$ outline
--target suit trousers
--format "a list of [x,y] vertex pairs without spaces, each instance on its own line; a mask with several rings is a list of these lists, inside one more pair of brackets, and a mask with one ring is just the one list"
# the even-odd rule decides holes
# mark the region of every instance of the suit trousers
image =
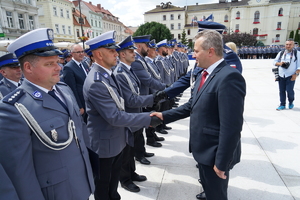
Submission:
[[138,130],[134,132],[133,131],[134,139],[134,155],[135,157],[139,158],[143,157],[145,152],[146,152],[145,147],[145,140],[143,134],[143,128],[142,128]]
[[94,194],[95,200],[120,200],[121,198],[117,190],[119,181],[121,168],[122,164],[123,155],[123,151],[116,156],[109,158],[99,158],[99,160],[100,178],[95,178],[95,184],[96,188]]
[[123,151],[123,158],[121,170],[120,175],[120,183],[126,185],[132,183],[132,177],[134,174],[136,169],[135,165],[134,156],[134,151],[133,147],[132,147],[127,144]]
[[285,78],[279,77],[279,82],[278,80],[279,85],[280,103],[281,106],[285,106],[286,104],[286,93],[288,98],[289,103],[293,103],[294,99],[294,89],[295,81],[291,81],[291,76]]
[[229,177],[229,173],[227,170],[225,173],[227,177],[225,180],[218,177],[214,170],[212,166],[203,165],[199,163],[198,164],[199,168],[199,172],[202,186],[206,195],[206,199],[209,200],[227,200],[227,193]]

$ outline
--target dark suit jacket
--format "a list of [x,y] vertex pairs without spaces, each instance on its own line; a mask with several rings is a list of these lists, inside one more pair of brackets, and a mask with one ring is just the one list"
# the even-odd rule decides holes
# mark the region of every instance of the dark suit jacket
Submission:
[[240,161],[241,150],[240,141],[240,135],[243,123],[244,98],[246,93],[246,86],[245,81],[241,74],[235,69],[227,65],[225,61],[222,61],[217,67],[208,77],[200,91],[196,91],[200,82],[201,76],[197,79],[192,96],[188,102],[179,108],[163,112],[164,121],[167,123],[190,116],[190,137],[189,148],[192,153],[195,160],[201,164],[211,166],[216,165],[220,170],[225,171],[231,169],[234,165]]
[[[85,110],[85,103],[83,95],[83,86],[86,76],[82,68],[79,67],[74,60],[72,60],[66,64],[63,70],[63,78],[65,83],[70,87],[73,92],[77,102],[79,108],[84,108]],[[85,62],[82,62],[83,65],[86,65]]]

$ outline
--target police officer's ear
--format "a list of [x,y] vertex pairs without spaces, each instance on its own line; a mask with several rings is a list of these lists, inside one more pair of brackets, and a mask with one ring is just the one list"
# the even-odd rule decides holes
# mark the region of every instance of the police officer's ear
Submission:
[[23,69],[21,70],[25,73],[30,73],[28,74],[32,73],[32,70],[34,66],[28,61],[25,61],[23,64]]

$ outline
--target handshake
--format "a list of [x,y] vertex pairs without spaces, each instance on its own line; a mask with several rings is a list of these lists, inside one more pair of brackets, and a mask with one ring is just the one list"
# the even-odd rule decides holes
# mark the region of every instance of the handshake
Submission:
[[150,125],[150,126],[154,128],[163,123],[163,118],[162,113],[157,112],[154,112],[150,113],[151,120]]

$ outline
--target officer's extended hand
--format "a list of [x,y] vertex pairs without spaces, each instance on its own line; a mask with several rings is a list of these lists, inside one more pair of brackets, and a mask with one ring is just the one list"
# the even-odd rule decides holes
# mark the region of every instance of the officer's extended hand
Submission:
[[156,116],[157,117],[163,121],[163,116],[161,112],[153,112],[149,115],[152,117],[152,116]]
[[168,98],[167,97],[167,95],[163,89],[162,91],[158,91],[153,94],[154,102],[154,104],[157,104],[160,100]]
[[151,116],[151,119],[150,126],[155,128],[157,126],[161,124],[162,124],[162,120],[159,118],[155,116]]

